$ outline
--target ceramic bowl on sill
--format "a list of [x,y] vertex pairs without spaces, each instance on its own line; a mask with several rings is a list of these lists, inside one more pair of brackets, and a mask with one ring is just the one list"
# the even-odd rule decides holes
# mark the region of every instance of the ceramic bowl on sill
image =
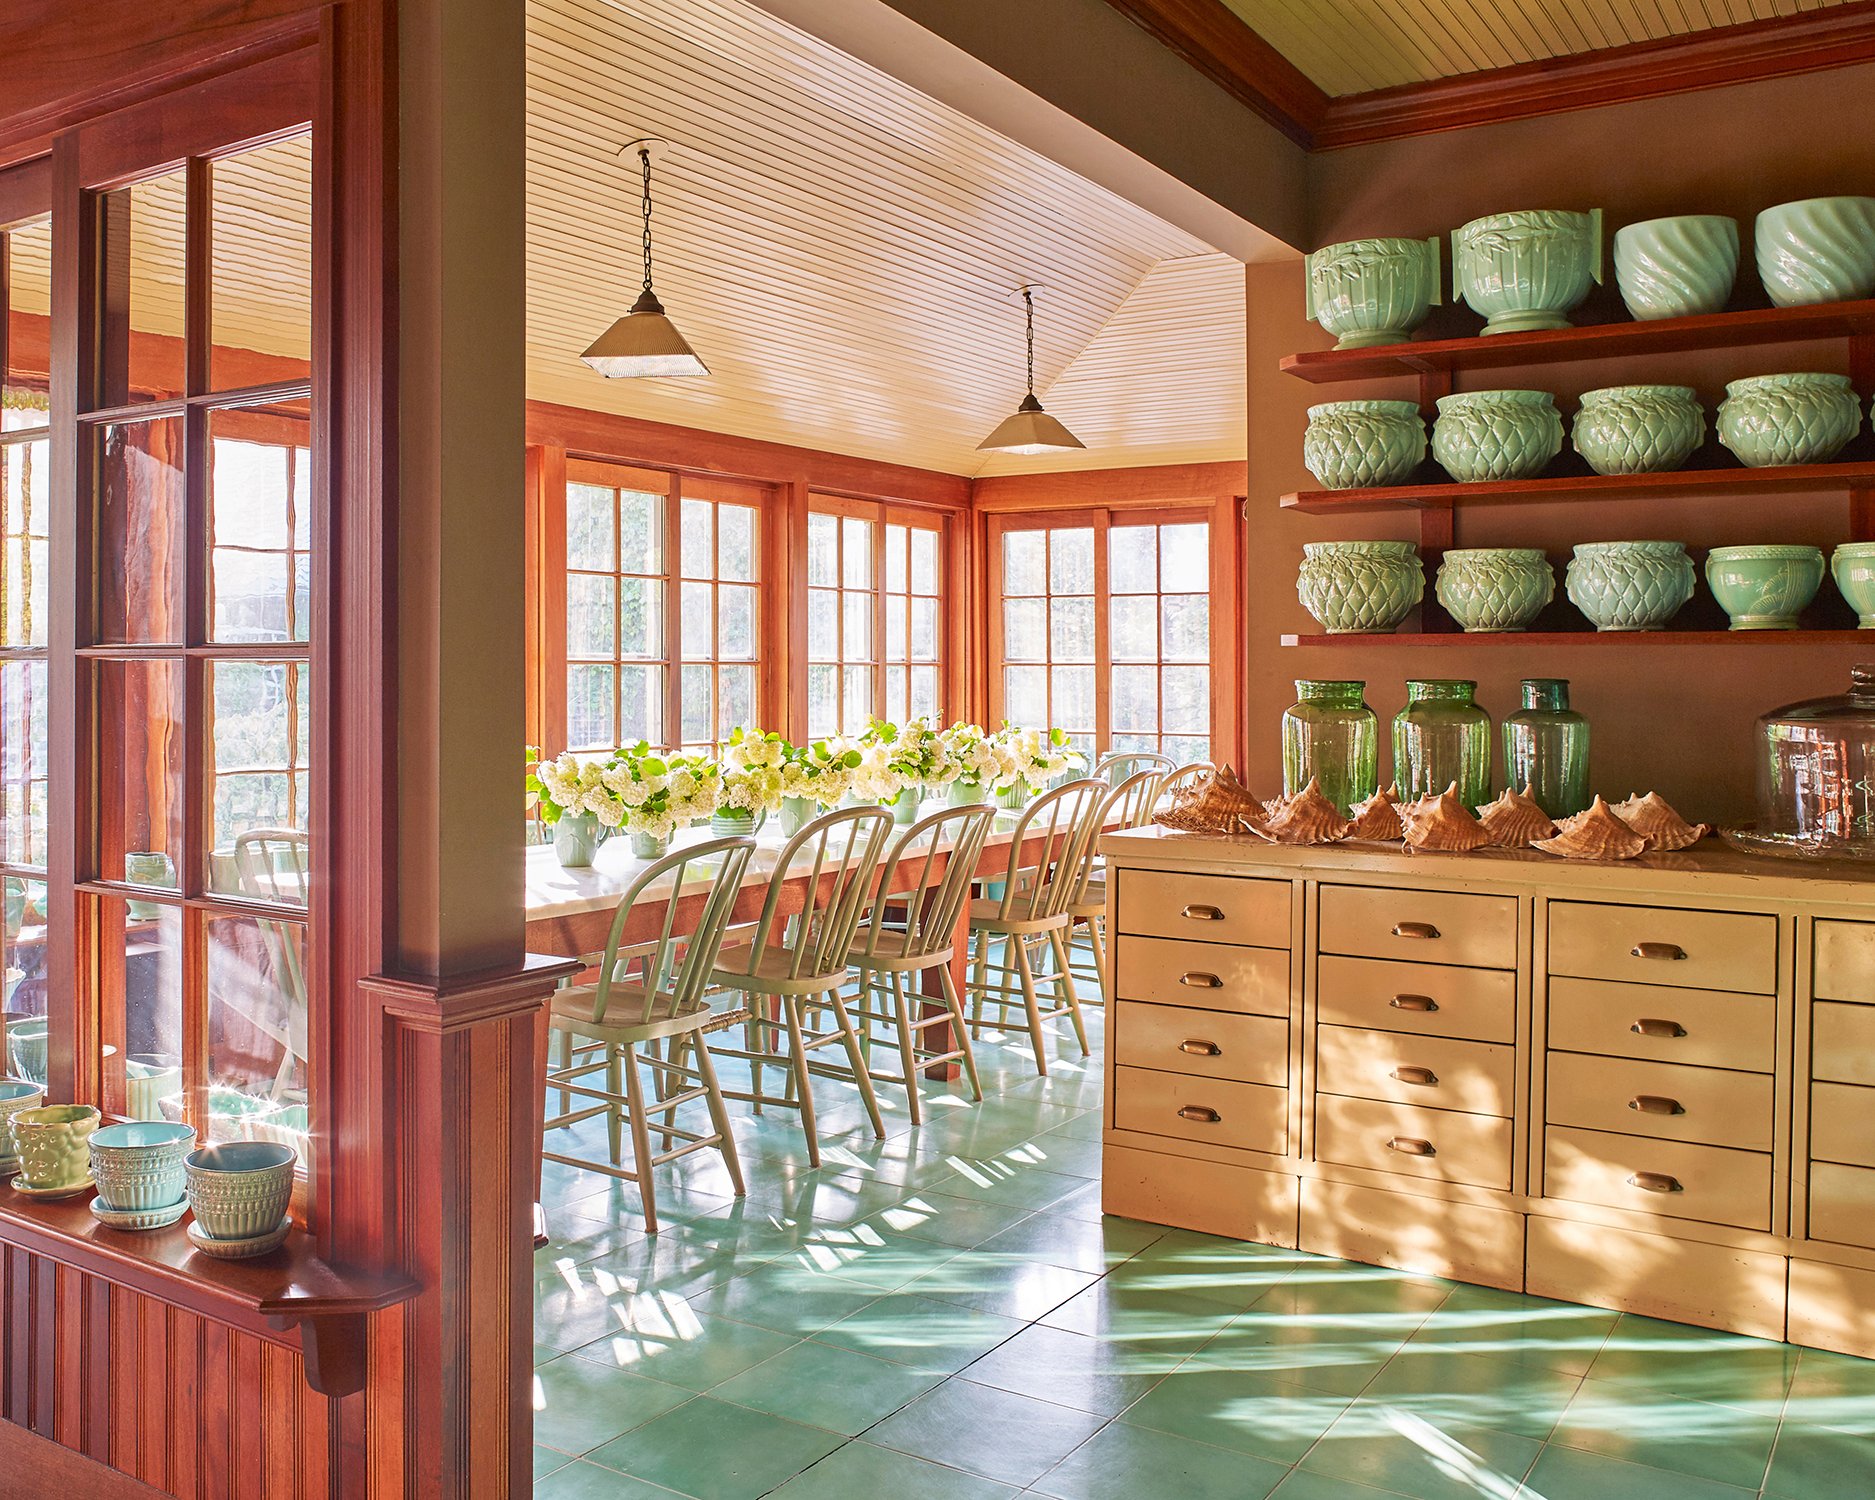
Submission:
[[1425,425],[1415,402],[1385,400],[1354,400],[1319,404],[1308,408],[1308,423],[1304,438],[1304,464],[1326,489],[1343,489],[1395,485],[1408,481],[1425,455],[1427,443]]
[[0,1081],[0,1175],[9,1174],[17,1170],[18,1165],[11,1130],[11,1117],[21,1110],[41,1107],[44,1100],[44,1087],[38,1083],[10,1078]]
[[1438,237],[1427,240],[1382,238],[1356,240],[1323,247],[1305,257],[1305,314],[1338,339],[1336,349],[1364,348],[1406,341],[1440,299],[1441,278]]
[[1563,439],[1562,421],[1550,392],[1512,389],[1458,393],[1439,398],[1431,443],[1434,458],[1446,472],[1461,483],[1516,480],[1535,477],[1560,452]]
[[1525,210],[1491,215],[1470,222],[1452,233],[1454,297],[1487,317],[1483,335],[1564,328],[1568,325],[1565,315],[1584,299],[1592,282],[1601,281],[1601,211]]
[[16,1078],[43,1085],[46,1080],[48,1023],[45,1017],[8,1013],[6,1029],[8,1071]]
[[1397,541],[1353,541],[1304,544],[1304,559],[1298,577],[1298,596],[1305,609],[1329,634],[1389,632],[1397,628],[1423,596],[1425,582],[1423,566],[1413,543]]
[[1813,601],[1825,572],[1823,553],[1817,547],[1797,545],[1748,545],[1716,548],[1709,553],[1705,569],[1708,585],[1718,603],[1727,611],[1731,630],[1796,630],[1800,613]]
[[1600,631],[1649,631],[1662,629],[1692,596],[1695,589],[1694,567],[1681,542],[1639,541],[1578,544],[1565,574],[1569,600]]
[[282,1224],[288,1212],[297,1157],[291,1146],[267,1141],[234,1141],[215,1144],[190,1152],[185,1159],[186,1194],[197,1226],[202,1233],[217,1240],[249,1240],[272,1233]]
[[1583,392],[1571,434],[1573,447],[1599,475],[1627,475],[1678,470],[1700,445],[1706,433],[1705,416],[1693,388],[1661,385],[1630,385]]
[[1875,197],[1837,196],[1794,201],[1761,211],[1755,223],[1755,254],[1759,275],[1774,306],[1786,307],[1862,299],[1875,294]]
[[1748,467],[1825,463],[1834,458],[1858,431],[1862,415],[1856,393],[1847,376],[1829,373],[1799,372],[1746,378],[1730,382],[1718,413],[1719,441]]
[[101,1123],[100,1111],[89,1105],[54,1105],[20,1109],[11,1116],[10,1122],[19,1165],[19,1180],[30,1192],[53,1193],[78,1190],[89,1183],[89,1139]]
[[1689,215],[1653,219],[1623,226],[1613,237],[1613,257],[1618,285],[1629,313],[1639,321],[1722,312],[1732,293],[1740,257],[1740,233],[1737,221],[1725,216]]
[[139,1120],[100,1127],[92,1136],[89,1144],[91,1174],[97,1185],[99,1200],[107,1209],[124,1212],[161,1209],[183,1202],[185,1185],[184,1159],[194,1149],[196,1137],[192,1127],[160,1121]]
[[1841,596],[1857,614],[1859,628],[1875,630],[1875,542],[1852,542],[1839,545],[1831,556],[1831,574]]

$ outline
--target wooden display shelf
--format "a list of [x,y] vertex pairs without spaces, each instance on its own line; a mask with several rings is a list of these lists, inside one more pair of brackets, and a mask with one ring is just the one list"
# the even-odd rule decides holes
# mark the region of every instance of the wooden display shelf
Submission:
[[1285,634],[1280,638],[1282,646],[1375,647],[1419,647],[1522,646],[1538,648],[1632,645],[1639,643],[1655,646],[1707,646],[1725,644],[1792,647],[1862,643],[1875,652],[1875,630],[1727,630],[1599,631],[1588,629],[1576,631],[1467,633],[1460,631],[1404,633]]
[[278,1250],[249,1261],[220,1261],[194,1249],[182,1222],[156,1231],[126,1232],[103,1226],[88,1210],[89,1195],[58,1201],[29,1200],[8,1187],[0,1188],[0,1243],[12,1245],[215,1320],[253,1329],[259,1324],[283,1334],[298,1326],[305,1375],[314,1392],[338,1398],[364,1389],[367,1315],[416,1296],[418,1284],[402,1275],[354,1271],[334,1266],[317,1257],[311,1236],[295,1228]]
[[1420,376],[1464,370],[1632,357],[1689,350],[1731,348],[1783,342],[1815,341],[1875,333],[1875,299],[1802,307],[1757,309],[1642,322],[1621,322],[1529,332],[1411,342],[1363,349],[1313,351],[1286,356],[1279,365],[1283,372],[1317,384],[1402,376]]

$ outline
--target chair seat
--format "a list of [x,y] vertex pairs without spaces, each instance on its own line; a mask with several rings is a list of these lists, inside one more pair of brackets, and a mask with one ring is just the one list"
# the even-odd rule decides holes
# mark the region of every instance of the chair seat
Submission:
[[1068,918],[1065,912],[1054,917],[1016,918],[1002,916],[1003,900],[979,897],[969,904],[969,921],[971,927],[1001,933],[1018,934],[1042,932],[1065,924]]
[[604,1020],[592,1018],[598,988],[594,985],[569,986],[553,992],[550,1008],[551,1025],[602,1041],[626,1043],[690,1031],[712,1031],[734,1022],[732,1012],[718,1012],[703,1000],[679,1006],[669,994],[655,995],[647,1016],[643,987],[615,983],[612,987]]
[[712,985],[764,994],[818,994],[845,981],[845,967],[825,974],[809,970],[797,975],[792,974],[795,959],[792,950],[777,946],[766,947],[757,961],[749,943],[723,947],[711,975]]

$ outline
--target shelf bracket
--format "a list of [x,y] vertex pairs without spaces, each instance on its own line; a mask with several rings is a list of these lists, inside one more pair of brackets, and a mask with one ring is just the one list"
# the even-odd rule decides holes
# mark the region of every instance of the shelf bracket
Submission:
[[310,1316],[281,1315],[268,1318],[269,1328],[288,1334],[297,1326],[299,1331],[304,1375],[310,1388],[320,1395],[337,1398],[355,1394],[365,1387],[367,1370],[367,1333],[365,1313],[350,1312]]

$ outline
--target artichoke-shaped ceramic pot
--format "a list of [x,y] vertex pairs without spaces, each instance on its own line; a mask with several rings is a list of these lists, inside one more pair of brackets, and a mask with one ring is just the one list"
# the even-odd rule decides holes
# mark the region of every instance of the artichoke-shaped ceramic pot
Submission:
[[1431,443],[1434,459],[1455,479],[1464,482],[1507,480],[1534,477],[1560,452],[1563,439],[1562,421],[1549,392],[1533,390],[1496,390],[1454,394],[1440,398]]
[[1601,211],[1528,210],[1495,214],[1475,220],[1452,232],[1454,297],[1486,316],[1484,335],[1568,327],[1565,314],[1584,299],[1592,282],[1601,281]]
[[1466,633],[1492,633],[1522,630],[1553,599],[1555,587],[1554,573],[1541,549],[1484,548],[1447,550],[1434,581],[1438,601]]
[[1826,462],[1835,457],[1860,428],[1861,413],[1858,398],[1847,376],[1822,373],[1792,373],[1747,378],[1730,382],[1718,413],[1719,441],[1749,468]]
[[1692,596],[1695,588],[1694,567],[1681,542],[1640,541],[1578,544],[1565,573],[1568,598],[1600,631],[1647,631],[1661,629]]
[[1425,426],[1415,402],[1383,400],[1354,400],[1310,406],[1304,441],[1304,460],[1311,473],[1328,489],[1341,489],[1400,484],[1408,480],[1424,457],[1427,445]]
[[1613,236],[1613,257],[1619,289],[1630,314],[1638,320],[1710,314],[1723,310],[1733,291],[1740,255],[1740,234],[1737,220],[1722,216],[1698,215],[1654,219],[1624,226]]
[[1802,200],[1768,208],[1758,215],[1755,227],[1755,250],[1758,273],[1772,302],[1778,306],[1807,305],[1865,298],[1875,294],[1875,197],[1839,196]]
[[1875,542],[1842,543],[1834,550],[1831,560],[1831,575],[1842,597],[1858,615],[1859,629],[1875,629]]
[[1731,630],[1795,630],[1799,616],[1816,595],[1826,568],[1820,548],[1800,545],[1749,545],[1712,549],[1705,570],[1708,585],[1719,604],[1728,612]]
[[1310,253],[1305,260],[1306,315],[1337,337],[1337,349],[1363,348],[1406,341],[1427,315],[1429,307],[1440,303],[1441,280],[1438,237],[1425,240],[1390,238],[1363,239],[1331,245]]
[[1584,392],[1570,433],[1573,447],[1599,475],[1622,475],[1668,471],[1680,468],[1705,439],[1706,419],[1692,387],[1636,384]]
[[1305,609],[1331,634],[1393,631],[1424,596],[1424,570],[1413,543],[1388,541],[1306,543],[1298,583],[1298,596]]

